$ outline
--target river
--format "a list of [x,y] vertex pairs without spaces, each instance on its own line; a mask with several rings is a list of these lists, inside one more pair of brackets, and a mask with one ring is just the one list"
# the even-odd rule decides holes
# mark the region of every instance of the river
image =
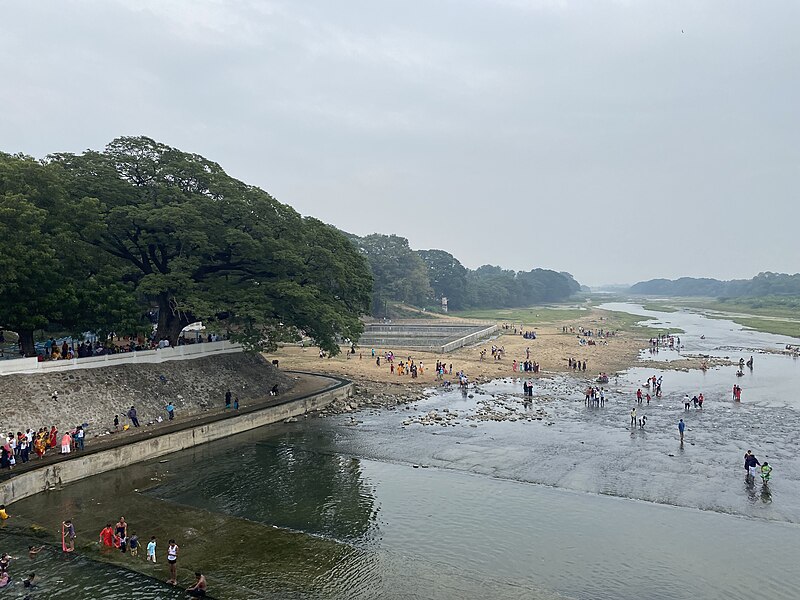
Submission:
[[[782,347],[782,337],[743,330],[735,324],[690,313],[659,313],[626,303],[605,307],[640,314],[667,327],[682,329],[683,352],[746,358],[755,355],[755,368],[737,380],[734,367],[719,367],[704,373],[634,368],[609,383],[604,408],[586,408],[582,396],[585,380],[561,376],[536,381],[534,408],[523,404],[520,379],[498,380],[469,392],[434,392],[425,400],[394,410],[361,411],[353,424],[349,415],[271,426],[145,464],[86,479],[53,494],[41,494],[13,506],[21,516],[54,515],[52,528],[69,514],[88,538],[123,513],[142,538],[157,534],[162,555],[169,535],[181,544],[181,579],[188,585],[194,567],[207,572],[214,598],[579,599],[796,598],[800,577],[794,569],[800,522],[800,474],[797,399],[792,389],[800,373],[797,359],[767,352]],[[167,578],[163,564],[147,568],[141,560],[113,553],[111,560],[126,567],[135,564],[140,574],[47,550],[34,562],[47,598],[76,597],[70,590],[83,589],[85,598],[173,597],[159,581]],[[650,374],[664,375],[664,397],[638,409],[649,417],[646,429],[626,427],[636,387]],[[741,457],[748,447],[775,466],[775,480],[767,487],[745,483]],[[500,422],[471,420],[483,406],[502,406],[514,419]],[[438,425],[404,424],[414,417],[446,410],[460,416]],[[681,397],[703,391],[707,399],[703,410],[684,411]],[[4,550],[23,555],[27,538],[4,535]],[[688,423],[685,445],[678,444],[676,424],[681,417]],[[729,395],[733,382],[744,387],[743,403],[733,403]],[[661,352],[658,360],[677,358],[679,352]]]

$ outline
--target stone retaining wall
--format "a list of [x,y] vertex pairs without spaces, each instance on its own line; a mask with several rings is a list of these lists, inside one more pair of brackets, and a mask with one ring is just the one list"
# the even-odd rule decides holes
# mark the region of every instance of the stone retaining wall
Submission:
[[[245,404],[267,397],[272,386],[277,384],[281,393],[291,389],[295,381],[278,370],[260,355],[238,352],[156,364],[127,364],[102,368],[43,373],[8,375],[0,378],[0,432],[6,433],[55,426],[61,431],[88,422],[87,435],[90,442],[94,435],[112,429],[114,416],[118,413],[122,425],[128,422],[126,413],[133,404],[137,407],[139,422],[145,423],[159,417],[166,418],[165,405],[172,400],[180,419],[223,406],[225,392],[229,389]],[[58,400],[51,399],[54,391],[58,391]]]
[[87,477],[190,448],[202,444],[318,410],[337,400],[352,396],[353,384],[347,381],[330,378],[336,385],[323,391],[262,408],[255,408],[233,416],[228,416],[193,426],[189,422],[186,428],[161,435],[105,449],[89,450],[80,454],[74,454],[68,459],[37,469],[20,473],[0,483],[0,503],[9,505],[13,502]]

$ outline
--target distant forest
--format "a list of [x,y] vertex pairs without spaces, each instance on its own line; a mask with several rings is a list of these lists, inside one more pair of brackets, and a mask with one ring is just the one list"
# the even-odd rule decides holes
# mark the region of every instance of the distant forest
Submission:
[[467,269],[451,254],[443,250],[412,250],[407,239],[396,235],[373,234],[362,237],[345,233],[368,262],[373,278],[372,313],[376,316],[385,316],[390,302],[400,302],[419,307],[438,308],[442,297],[447,297],[449,310],[460,310],[470,308],[507,308],[527,306],[538,303],[564,301],[582,288],[569,273],[540,269],[518,272],[487,264],[474,270]]
[[634,294],[666,296],[699,296],[723,298],[757,297],[774,296],[800,296],[800,272],[793,275],[768,272],[763,272],[748,280],[737,280],[723,281],[707,278],[692,278],[686,277],[675,280],[661,279],[655,279],[634,284],[629,291]]

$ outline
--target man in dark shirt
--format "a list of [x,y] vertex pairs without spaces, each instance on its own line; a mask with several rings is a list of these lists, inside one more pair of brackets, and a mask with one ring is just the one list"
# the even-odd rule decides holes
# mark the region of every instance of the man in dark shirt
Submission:
[[136,410],[134,406],[131,406],[130,410],[128,412],[128,416],[132,423],[134,427],[139,427],[138,415]]
[[756,466],[760,466],[760,463],[750,450],[748,450],[745,455],[745,468],[747,471],[747,478],[754,479],[756,472]]

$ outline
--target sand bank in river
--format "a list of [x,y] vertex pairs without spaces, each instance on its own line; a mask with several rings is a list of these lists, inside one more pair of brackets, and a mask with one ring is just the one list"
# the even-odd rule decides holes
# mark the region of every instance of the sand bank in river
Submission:
[[[627,369],[637,363],[641,350],[648,348],[649,330],[636,331],[636,326],[617,330],[622,321],[614,313],[592,308],[582,318],[527,326],[526,331],[536,331],[537,339],[526,339],[510,330],[476,345],[444,354],[401,348],[375,348],[376,355],[381,355],[381,367],[377,366],[370,347],[358,348],[355,355],[348,355],[344,347],[340,356],[320,359],[316,348],[283,347],[267,358],[279,360],[280,368],[336,375],[357,381],[425,386],[436,385],[435,364],[438,359],[453,365],[453,373],[463,369],[472,381],[484,381],[514,375],[513,361],[525,361],[526,349],[530,348],[530,360],[540,363],[540,376],[572,372],[568,367],[568,358],[587,362],[586,372],[579,374],[589,380],[594,380],[600,372],[611,374]],[[383,360],[383,353],[393,350],[397,361],[412,358],[416,364],[423,364],[423,373],[414,380],[408,375],[400,376],[390,373],[389,364]],[[595,330],[602,329],[617,332],[610,338],[586,338],[596,340],[597,345],[580,345],[577,333],[563,333],[564,326]],[[661,364],[659,368],[698,368],[701,361],[697,359],[688,359],[679,365]],[[502,360],[493,360],[490,351],[492,344],[506,348]],[[481,349],[487,349],[485,361],[480,360]]]

